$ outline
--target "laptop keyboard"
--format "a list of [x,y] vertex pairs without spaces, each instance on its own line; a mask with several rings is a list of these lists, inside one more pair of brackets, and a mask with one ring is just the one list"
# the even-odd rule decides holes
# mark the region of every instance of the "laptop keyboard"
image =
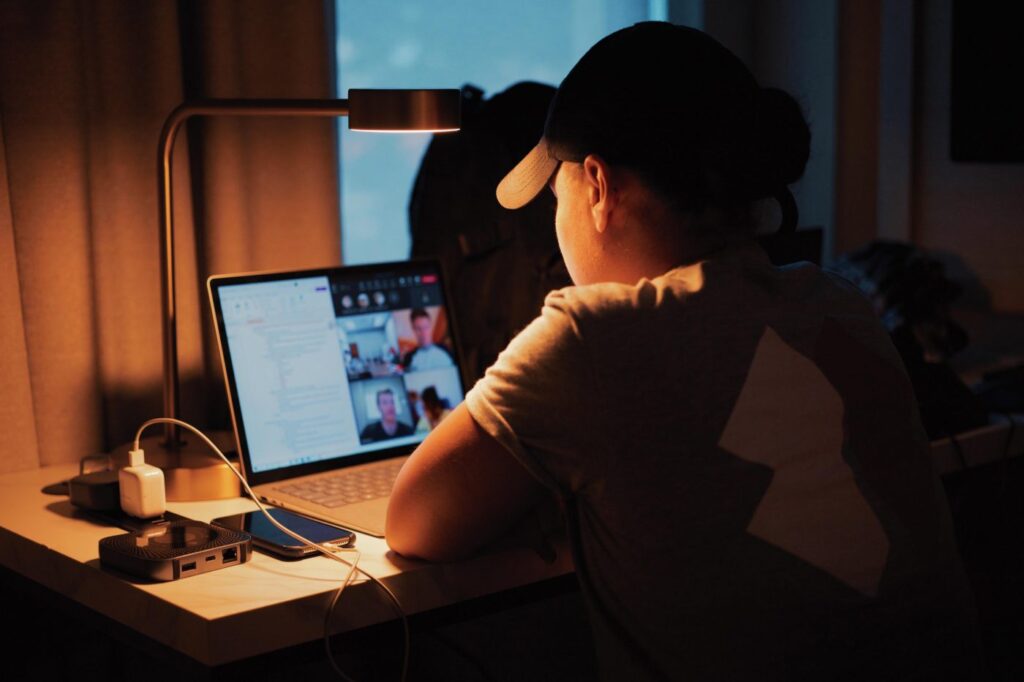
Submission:
[[276,490],[298,498],[330,508],[334,508],[363,501],[389,496],[395,479],[405,459],[401,458],[392,462],[386,462],[379,465],[362,469],[344,471],[275,487]]

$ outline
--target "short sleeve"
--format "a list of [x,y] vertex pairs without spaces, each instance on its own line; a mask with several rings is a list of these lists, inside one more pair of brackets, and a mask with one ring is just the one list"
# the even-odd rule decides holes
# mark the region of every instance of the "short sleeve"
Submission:
[[599,395],[594,384],[593,372],[571,303],[562,292],[554,292],[547,297],[541,315],[517,335],[466,397],[467,408],[477,424],[506,448],[541,482],[562,496],[578,492],[596,475],[593,469],[599,460],[599,432],[596,426],[600,421],[596,405]]

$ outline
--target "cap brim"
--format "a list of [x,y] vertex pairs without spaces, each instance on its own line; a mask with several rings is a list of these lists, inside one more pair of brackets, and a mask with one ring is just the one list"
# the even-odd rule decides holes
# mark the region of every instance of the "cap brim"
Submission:
[[504,177],[497,187],[496,194],[499,204],[508,209],[518,209],[527,204],[538,195],[548,182],[558,165],[558,161],[551,153],[546,139],[542,138],[538,144]]

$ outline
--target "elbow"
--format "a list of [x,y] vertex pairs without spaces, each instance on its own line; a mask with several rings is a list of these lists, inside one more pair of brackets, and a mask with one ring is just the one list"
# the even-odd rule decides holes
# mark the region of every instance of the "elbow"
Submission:
[[402,484],[400,475],[389,500],[385,521],[385,541],[390,549],[398,554],[410,558],[434,560],[422,539],[424,535],[422,513],[418,510]]
[[414,520],[415,516],[404,512],[395,503],[394,497],[388,507],[385,524],[385,540],[391,550],[405,557],[436,561],[428,544],[422,541],[423,533],[421,529],[417,529]]
[[406,558],[442,563],[456,560],[462,557],[458,555],[438,550],[425,543],[418,542],[414,539],[401,538],[395,539],[391,536],[386,536],[385,540],[392,551]]
[[405,557],[435,562],[448,562],[465,558],[468,553],[460,550],[458,546],[450,542],[445,542],[445,533],[432,530],[429,523],[424,523],[424,515],[404,513],[392,503],[388,509],[385,526],[385,540],[391,550]]
[[395,520],[395,516],[389,507],[385,528],[385,540],[389,548],[396,553],[409,558],[432,560],[430,556],[425,556],[422,547],[417,543],[415,534],[410,532],[404,524]]

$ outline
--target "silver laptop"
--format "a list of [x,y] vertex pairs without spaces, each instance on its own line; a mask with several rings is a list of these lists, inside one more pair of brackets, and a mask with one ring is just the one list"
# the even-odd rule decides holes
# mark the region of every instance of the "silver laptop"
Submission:
[[263,501],[383,538],[387,498],[400,465],[438,422],[464,398],[464,388],[440,264],[430,260],[362,266],[210,277],[208,287],[241,463],[249,484]]

